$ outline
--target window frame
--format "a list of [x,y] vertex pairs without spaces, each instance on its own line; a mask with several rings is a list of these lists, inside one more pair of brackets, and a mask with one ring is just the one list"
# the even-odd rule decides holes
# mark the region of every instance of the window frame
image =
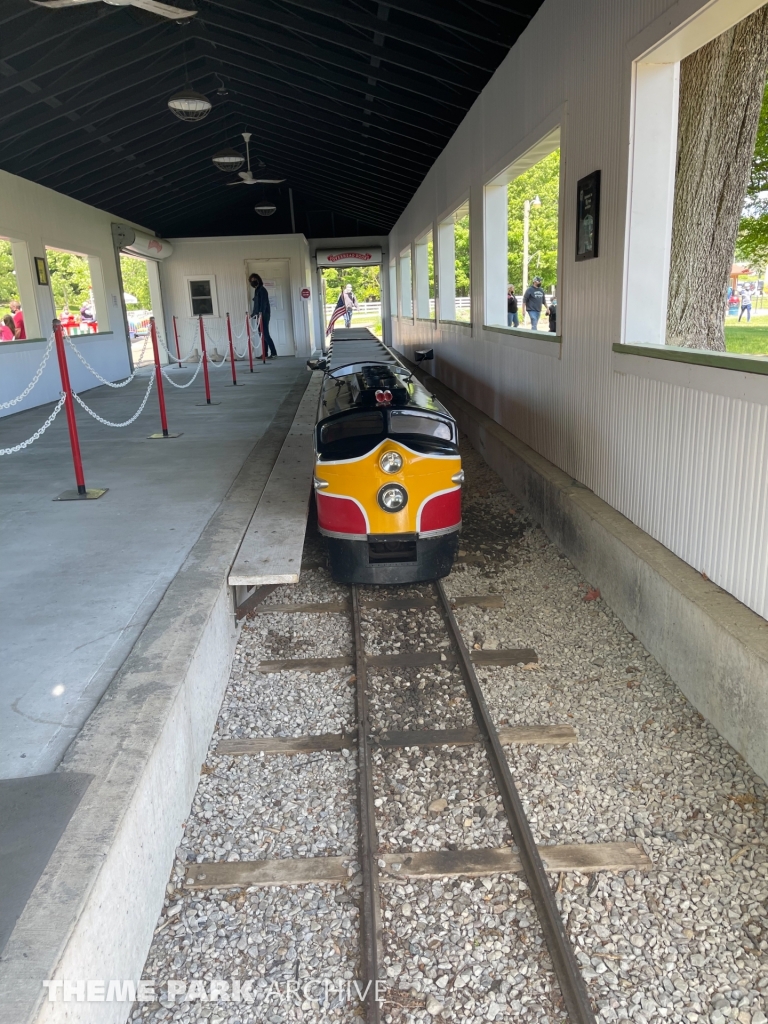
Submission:
[[[436,235],[436,272],[435,279],[436,301],[436,322],[472,328],[473,324],[474,305],[472,297],[473,268],[472,251],[472,226],[470,189],[465,194],[438,218]],[[456,255],[455,236],[456,214],[465,207],[469,219],[469,302],[469,320],[456,320]],[[452,317],[445,316],[448,297],[450,301]]]
[[[219,318],[219,311],[216,284],[216,275],[201,273],[192,275],[185,275],[185,281],[186,295],[190,318],[197,320],[202,315],[203,319],[210,319]],[[211,302],[213,312],[209,314],[198,314],[194,312],[193,305],[193,298],[190,287],[192,282],[201,282],[206,281],[210,284],[211,292]]]
[[[436,323],[437,313],[437,280],[436,251],[434,229],[434,225],[430,225],[427,229],[419,234],[413,244],[414,256],[413,260],[414,296],[414,309],[415,319],[423,322]],[[434,287],[435,293],[433,301],[429,294],[429,273],[428,264],[430,243],[432,244],[433,260]],[[426,316],[423,307],[426,300]],[[430,305],[434,300],[434,306]]]
[[[399,252],[398,261],[399,299],[400,318],[414,322],[413,256],[413,245],[411,243]],[[404,301],[406,294],[403,278],[403,260],[408,260],[409,271],[408,290],[407,294],[409,299],[410,307],[410,311],[406,313],[404,307]]]

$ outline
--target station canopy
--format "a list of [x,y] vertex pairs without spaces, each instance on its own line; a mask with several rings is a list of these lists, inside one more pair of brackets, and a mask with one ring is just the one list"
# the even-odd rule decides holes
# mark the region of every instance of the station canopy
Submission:
[[[120,0],[77,0],[74,6],[46,8],[25,0],[4,0],[0,17],[4,56],[0,63],[0,167],[167,236],[300,232],[313,237],[387,233],[474,101],[540,5],[541,0],[396,0],[168,0],[176,7],[195,12],[193,17],[172,20]],[[251,161],[255,178],[286,179],[279,184],[228,185],[242,179],[214,167],[214,153],[230,147],[245,155],[242,131],[251,132]],[[204,95],[212,106],[206,118],[193,122],[181,121],[168,109],[168,98],[187,88]],[[253,207],[262,201],[277,208],[272,216],[258,216]]]

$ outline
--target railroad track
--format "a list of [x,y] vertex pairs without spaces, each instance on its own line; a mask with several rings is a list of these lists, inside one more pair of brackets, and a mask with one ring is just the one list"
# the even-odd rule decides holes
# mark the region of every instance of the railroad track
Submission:
[[[455,609],[462,606],[503,607],[503,598],[495,593],[450,600],[441,581],[397,588],[401,596],[391,597],[381,588],[372,601],[354,585],[347,600],[308,604],[273,604],[252,606],[250,614],[347,613],[352,617],[353,656],[261,661],[261,672],[297,671],[319,672],[353,667],[356,692],[356,729],[352,732],[286,738],[273,737],[221,740],[216,752],[223,755],[287,754],[356,749],[358,764],[359,851],[362,874],[361,927],[361,961],[368,1022],[379,1024],[382,1010],[374,983],[382,978],[383,935],[380,886],[405,879],[484,876],[521,871],[527,882],[569,1019],[576,1024],[596,1021],[590,998],[560,916],[548,872],[578,871],[589,872],[650,868],[648,857],[632,843],[583,844],[537,847],[504,753],[504,745],[515,743],[576,743],[576,732],[568,725],[495,729],[476,674],[476,666],[534,665],[538,660],[535,650],[468,650],[456,620]],[[377,830],[373,754],[379,748],[435,748],[445,746],[481,745],[492,772],[515,845],[456,850],[381,852]],[[403,730],[375,729],[370,712],[369,674],[377,669],[435,667],[459,669],[475,724],[457,729]],[[347,882],[349,857],[306,858],[190,864],[184,884],[192,889]],[[373,654],[366,651],[363,625],[366,612],[437,610],[448,642],[435,649]],[[275,587],[264,587],[255,597],[262,601]]]

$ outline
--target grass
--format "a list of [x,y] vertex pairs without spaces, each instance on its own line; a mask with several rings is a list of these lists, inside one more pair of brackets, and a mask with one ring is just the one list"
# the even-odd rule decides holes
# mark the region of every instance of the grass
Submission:
[[728,353],[755,355],[768,355],[768,317],[754,318],[748,325],[743,320],[741,324],[725,322],[725,335],[726,349]]

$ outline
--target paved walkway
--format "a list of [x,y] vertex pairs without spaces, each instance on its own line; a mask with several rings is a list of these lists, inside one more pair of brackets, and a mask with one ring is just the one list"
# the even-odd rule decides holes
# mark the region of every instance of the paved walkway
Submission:
[[[102,425],[77,408],[86,484],[110,489],[99,501],[56,502],[51,499],[75,485],[64,412],[41,439],[18,454],[3,457],[0,499],[0,643],[4,655],[0,685],[0,779],[51,772],[106,689],[172,579],[298,376],[307,373],[302,362],[286,357],[257,368],[253,375],[238,367],[243,386],[233,389],[227,366],[210,372],[215,405],[205,406],[201,373],[185,392],[165,385],[170,430],[184,432],[175,440],[147,440],[147,435],[160,428],[154,388],[144,412],[132,426],[117,430]],[[143,369],[125,389],[98,388],[82,396],[95,411],[116,423],[129,418],[140,404],[149,371]],[[47,405],[0,420],[0,447],[9,447],[32,435],[53,408]],[[170,371],[180,383],[189,379],[192,370]]]

